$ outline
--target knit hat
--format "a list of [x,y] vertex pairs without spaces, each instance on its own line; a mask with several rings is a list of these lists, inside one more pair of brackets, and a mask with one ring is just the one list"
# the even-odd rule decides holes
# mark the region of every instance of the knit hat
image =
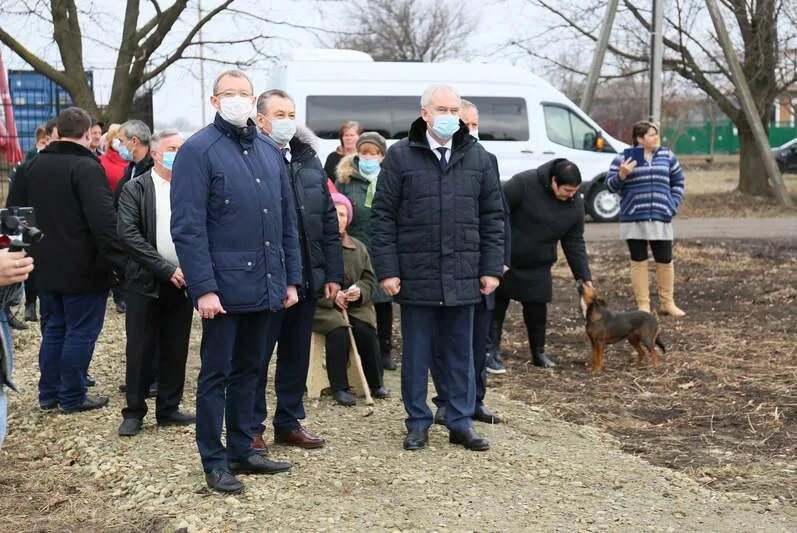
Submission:
[[373,131],[368,131],[370,132],[365,132],[360,135],[356,143],[356,147],[358,151],[362,144],[368,143],[372,144],[376,146],[381,150],[382,154],[385,154],[387,147],[385,138],[377,132]]
[[335,205],[342,205],[346,208],[348,221],[347,226],[351,224],[353,220],[354,213],[353,212],[353,207],[349,199],[345,195],[336,192],[331,194],[332,199]]

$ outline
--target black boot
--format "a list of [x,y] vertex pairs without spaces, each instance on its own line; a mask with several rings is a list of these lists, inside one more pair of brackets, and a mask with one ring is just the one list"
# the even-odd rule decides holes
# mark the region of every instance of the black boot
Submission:
[[38,320],[35,301],[31,302],[25,304],[24,320],[31,322],[37,322]]
[[535,366],[546,368],[555,368],[557,367],[556,363],[547,356],[544,351],[544,348],[532,349],[532,361]]
[[392,371],[397,369],[397,365],[393,360],[389,352],[382,354],[382,366],[384,370],[390,370]]

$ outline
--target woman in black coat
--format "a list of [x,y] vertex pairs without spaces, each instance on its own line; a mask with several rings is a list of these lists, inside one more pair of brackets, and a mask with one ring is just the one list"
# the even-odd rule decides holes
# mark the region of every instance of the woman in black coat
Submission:
[[521,301],[534,365],[551,368],[557,366],[545,353],[545,333],[547,318],[547,304],[552,298],[552,283],[551,268],[557,259],[557,243],[561,242],[568,263],[575,279],[591,285],[591,278],[583,235],[584,227],[584,204],[578,190],[581,180],[580,172],[575,164],[565,159],[555,159],[539,167],[517,174],[504,184],[504,193],[510,212],[512,248],[511,265],[496,293],[496,307],[493,320],[493,341],[499,347],[503,322],[510,299]]

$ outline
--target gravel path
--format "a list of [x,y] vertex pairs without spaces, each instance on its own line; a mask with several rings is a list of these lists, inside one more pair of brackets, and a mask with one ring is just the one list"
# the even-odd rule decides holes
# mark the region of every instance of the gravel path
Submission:
[[[477,429],[491,440],[492,451],[477,454],[448,444],[445,430],[433,427],[429,449],[413,453],[402,451],[403,419],[397,372],[387,372],[387,383],[394,395],[371,409],[363,405],[348,409],[334,406],[327,397],[309,403],[307,426],[328,439],[326,449],[309,451],[273,446],[271,456],[294,462],[293,472],[272,477],[243,476],[247,491],[233,498],[209,493],[204,486],[192,428],[156,429],[149,416],[142,433],[131,440],[116,437],[123,397],[115,390],[123,374],[123,320],[111,310],[91,368],[98,385],[95,392],[110,395],[112,404],[107,409],[71,416],[40,412],[35,406],[37,372],[35,363],[38,344],[34,330],[19,334],[16,380],[22,394],[11,394],[11,436],[0,456],[2,463],[26,457],[30,476],[57,476],[66,471],[100,496],[110,510],[156,520],[157,529],[169,530],[372,531],[754,531],[793,531],[797,525],[797,509],[778,500],[760,500],[754,495],[722,493],[706,489],[683,474],[656,467],[620,451],[619,443],[602,431],[558,421],[533,404],[509,400],[512,390],[495,388],[488,392],[489,405],[506,417],[509,423],[493,427],[479,424]],[[194,335],[186,392],[187,406],[192,407],[197,369],[198,329]]]
[[[675,239],[723,238],[728,239],[797,239],[797,217],[778,217],[776,218],[674,218]],[[585,227],[585,237],[587,241],[605,241],[618,240],[619,230],[619,223],[588,223]]]

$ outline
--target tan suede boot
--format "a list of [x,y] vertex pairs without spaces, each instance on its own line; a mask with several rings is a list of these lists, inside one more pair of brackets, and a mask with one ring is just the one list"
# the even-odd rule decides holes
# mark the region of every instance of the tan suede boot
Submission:
[[660,300],[660,307],[659,311],[663,314],[670,315],[676,317],[683,317],[686,313],[677,307],[674,302],[674,267],[673,263],[664,264],[656,263],[656,272],[659,298]]
[[650,312],[649,278],[648,269],[648,260],[643,261],[631,261],[630,272],[632,286],[637,307],[641,311]]

